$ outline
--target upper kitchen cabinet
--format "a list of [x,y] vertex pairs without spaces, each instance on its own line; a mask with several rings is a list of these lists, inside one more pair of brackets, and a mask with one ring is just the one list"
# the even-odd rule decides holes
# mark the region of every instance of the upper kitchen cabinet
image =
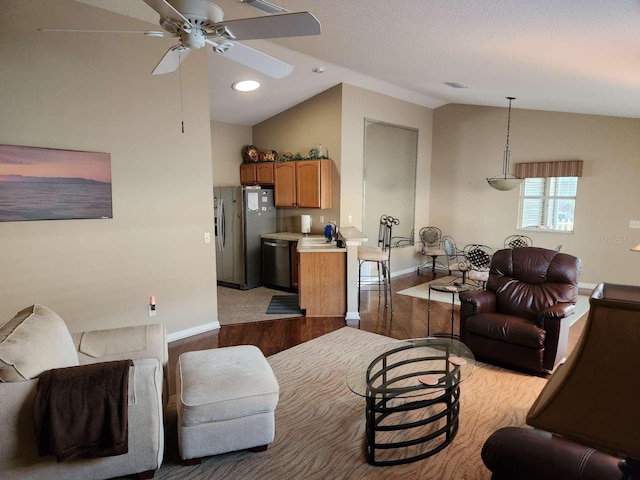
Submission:
[[332,208],[333,188],[333,161],[329,160],[307,160],[296,162],[296,186],[297,206],[305,208]]
[[296,207],[296,162],[283,162],[275,164],[274,168],[275,178],[275,207]]
[[242,185],[272,185],[275,183],[274,164],[273,162],[260,162],[256,163],[240,164],[240,179]]
[[284,162],[275,164],[275,201],[276,207],[292,207],[332,209],[333,191],[333,160],[303,160],[301,161]]

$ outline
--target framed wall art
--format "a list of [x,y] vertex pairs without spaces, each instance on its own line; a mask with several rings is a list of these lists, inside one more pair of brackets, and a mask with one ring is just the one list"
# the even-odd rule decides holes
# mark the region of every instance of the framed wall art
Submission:
[[8,145],[0,145],[0,222],[7,222],[41,220],[84,219],[99,219],[112,218],[111,160],[110,153],[90,152]]

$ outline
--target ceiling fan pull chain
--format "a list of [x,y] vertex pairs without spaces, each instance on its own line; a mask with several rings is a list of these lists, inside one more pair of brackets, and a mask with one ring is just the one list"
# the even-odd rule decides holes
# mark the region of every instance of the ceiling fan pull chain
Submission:
[[[180,95],[181,117],[181,130],[183,134],[185,133],[184,124],[184,118],[183,97],[182,76],[181,62],[180,60],[178,69],[179,71],[179,83]],[[183,51],[179,51],[178,54],[181,58],[182,52]]]

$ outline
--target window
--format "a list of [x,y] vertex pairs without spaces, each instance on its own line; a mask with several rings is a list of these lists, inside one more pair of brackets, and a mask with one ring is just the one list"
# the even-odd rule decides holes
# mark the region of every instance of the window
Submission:
[[522,230],[536,230],[572,233],[574,228],[575,210],[578,176],[564,177],[525,178],[521,187],[520,204],[520,218],[518,228]]

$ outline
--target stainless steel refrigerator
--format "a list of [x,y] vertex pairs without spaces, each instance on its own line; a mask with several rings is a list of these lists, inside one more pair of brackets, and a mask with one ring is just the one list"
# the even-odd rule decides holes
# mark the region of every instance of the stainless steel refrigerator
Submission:
[[242,187],[214,187],[214,230],[215,234],[217,279],[219,284],[242,289],[249,289],[262,285],[261,233],[276,233],[276,210],[274,204],[273,190],[256,187]]

